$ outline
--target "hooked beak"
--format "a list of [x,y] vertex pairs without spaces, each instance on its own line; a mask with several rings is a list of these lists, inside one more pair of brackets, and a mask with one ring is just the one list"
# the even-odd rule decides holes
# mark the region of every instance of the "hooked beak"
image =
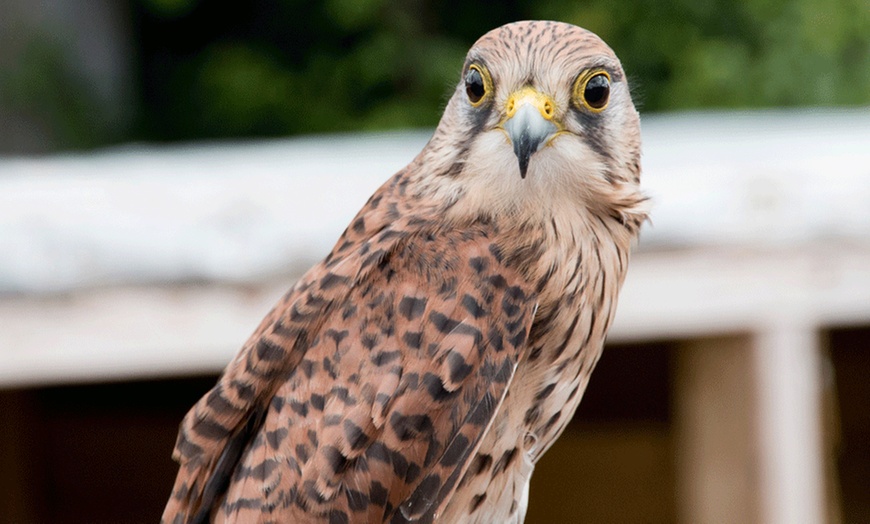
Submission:
[[520,177],[525,178],[531,156],[547,143],[550,138],[560,129],[553,121],[555,110],[555,104],[551,98],[530,87],[526,87],[510,95],[506,104],[506,118],[502,126],[512,143],[514,151],[519,163]]

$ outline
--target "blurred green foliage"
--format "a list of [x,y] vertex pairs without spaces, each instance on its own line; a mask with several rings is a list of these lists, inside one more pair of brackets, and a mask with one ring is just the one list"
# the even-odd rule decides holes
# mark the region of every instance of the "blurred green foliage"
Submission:
[[[324,0],[316,3],[297,0],[253,0],[233,3],[214,0],[129,0],[139,81],[138,104],[130,108],[134,125],[121,136],[108,137],[83,125],[87,104],[38,93],[32,94],[53,108],[58,125],[103,143],[131,139],[161,140],[262,136],[435,125],[455,82],[467,48],[485,31],[509,21],[534,18],[563,20],[597,32],[619,55],[633,85],[635,97],[644,112],[710,108],[860,105],[870,104],[870,7],[867,0],[650,0],[525,0],[455,3],[444,0]],[[30,74],[56,76],[64,69],[55,63],[29,64]],[[83,141],[69,140],[67,146],[80,145]]]
[[[866,0],[714,1],[675,0],[671,1],[639,0],[633,8],[614,15],[607,2],[597,1],[565,18],[573,23],[589,16],[587,26],[612,44],[621,56],[627,71],[639,83],[646,109],[656,111],[695,108],[747,108],[758,107],[854,105],[870,103],[870,5]],[[557,14],[560,1],[551,13]]]
[[[24,42],[15,68],[5,67],[0,68],[0,114],[7,118],[12,116],[27,120],[34,135],[30,140],[42,140],[68,148],[84,148],[112,141],[111,133],[105,124],[99,101],[84,75],[68,63],[62,42],[48,34],[33,35]],[[0,132],[13,132],[8,125],[4,125],[0,118]]]

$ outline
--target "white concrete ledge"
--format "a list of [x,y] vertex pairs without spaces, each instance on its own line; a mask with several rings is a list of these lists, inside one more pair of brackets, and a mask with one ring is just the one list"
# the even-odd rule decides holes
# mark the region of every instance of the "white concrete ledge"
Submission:
[[294,272],[322,257],[370,194],[388,177],[407,163],[429,138],[427,133],[394,134],[309,138],[258,143],[236,143],[162,147],[132,146],[85,155],[0,160],[0,287],[0,292],[55,292],[111,284],[207,281],[257,281],[271,274]]

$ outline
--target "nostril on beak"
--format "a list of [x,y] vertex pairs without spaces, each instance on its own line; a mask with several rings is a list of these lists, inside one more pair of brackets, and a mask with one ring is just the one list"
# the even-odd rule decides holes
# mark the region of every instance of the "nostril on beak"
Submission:
[[544,115],[547,119],[551,119],[554,115],[554,109],[552,103],[548,101],[547,100],[544,104]]

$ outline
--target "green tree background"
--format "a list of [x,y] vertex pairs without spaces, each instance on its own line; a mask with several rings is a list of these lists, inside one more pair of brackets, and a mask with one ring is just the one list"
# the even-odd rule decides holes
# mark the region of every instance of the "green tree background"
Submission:
[[[437,122],[468,47],[485,31],[509,21],[534,18],[562,20],[594,30],[617,51],[634,86],[635,97],[644,113],[710,108],[746,108],[812,106],[853,106],[870,104],[870,4],[865,0],[626,0],[524,0],[455,3],[444,0],[326,0],[314,3],[297,0],[257,0],[229,3],[204,0],[130,0],[138,76],[137,102],[129,108],[131,125],[108,134],[86,116],[92,112],[85,84],[70,82],[61,90],[14,91],[18,104],[40,103],[56,127],[69,130],[64,147],[88,147],[130,140],[166,141],[234,137],[264,137],[311,133],[432,126]],[[54,53],[44,53],[31,60],[25,73],[64,82]]]

